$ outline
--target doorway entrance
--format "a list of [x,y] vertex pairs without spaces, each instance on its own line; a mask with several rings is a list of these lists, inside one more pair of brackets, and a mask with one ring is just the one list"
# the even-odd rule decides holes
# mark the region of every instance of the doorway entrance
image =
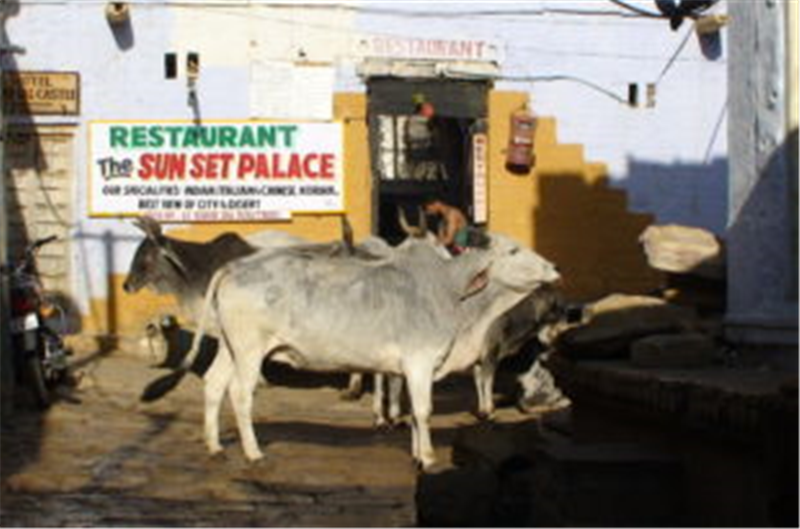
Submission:
[[488,83],[446,79],[439,80],[378,77],[368,80],[368,119],[373,189],[373,232],[395,245],[404,239],[405,235],[398,221],[398,210],[403,210],[411,223],[418,224],[420,220],[420,207],[428,200],[437,198],[462,210],[470,222],[475,223],[473,196],[475,192],[473,142],[477,134],[485,135],[486,127]]

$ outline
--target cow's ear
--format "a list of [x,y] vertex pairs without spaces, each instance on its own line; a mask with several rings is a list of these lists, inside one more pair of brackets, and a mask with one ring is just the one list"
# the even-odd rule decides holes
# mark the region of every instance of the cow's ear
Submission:
[[487,287],[489,280],[489,269],[486,267],[479,271],[477,274],[473,275],[463,292],[461,298],[462,301],[480,292]]
[[133,222],[134,225],[145,233],[147,237],[153,240],[158,240],[163,236],[161,225],[154,218],[147,216],[142,216],[137,218]]

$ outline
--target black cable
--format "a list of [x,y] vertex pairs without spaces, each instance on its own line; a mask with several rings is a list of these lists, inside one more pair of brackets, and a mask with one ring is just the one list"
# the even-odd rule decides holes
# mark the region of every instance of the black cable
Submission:
[[667,18],[666,16],[660,13],[649,11],[636,6],[631,5],[621,0],[608,0],[612,3],[616,5],[625,9],[643,16],[654,18]]
[[696,20],[702,16],[701,13],[709,9],[721,0],[686,0],[676,3],[675,0],[655,0],[659,13],[652,12],[629,4],[621,0],[608,0],[616,5],[628,10],[644,16],[668,19],[670,27],[673,31],[678,29],[686,18]]
[[585,79],[579,77],[568,75],[552,75],[548,76],[500,76],[495,79],[513,82],[553,82],[562,81],[573,82],[580,84],[600,93],[620,103],[627,105],[629,104],[628,100],[618,95],[610,90]]

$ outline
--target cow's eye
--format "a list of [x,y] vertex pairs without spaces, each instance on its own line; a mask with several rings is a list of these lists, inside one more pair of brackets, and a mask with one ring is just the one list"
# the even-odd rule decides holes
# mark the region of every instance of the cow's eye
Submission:
[[519,253],[520,249],[518,248],[512,248],[509,253],[510,255],[514,255],[518,253]]

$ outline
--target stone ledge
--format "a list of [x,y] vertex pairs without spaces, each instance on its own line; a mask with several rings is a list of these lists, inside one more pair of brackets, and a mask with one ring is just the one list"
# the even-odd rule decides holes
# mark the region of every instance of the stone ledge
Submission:
[[797,373],[722,367],[685,370],[636,368],[626,361],[572,361],[561,355],[552,355],[548,365],[562,390],[579,406],[591,395],[617,402],[655,416],[660,420],[690,429],[708,431],[746,441],[758,440],[763,433],[785,424],[797,424],[798,408]]

